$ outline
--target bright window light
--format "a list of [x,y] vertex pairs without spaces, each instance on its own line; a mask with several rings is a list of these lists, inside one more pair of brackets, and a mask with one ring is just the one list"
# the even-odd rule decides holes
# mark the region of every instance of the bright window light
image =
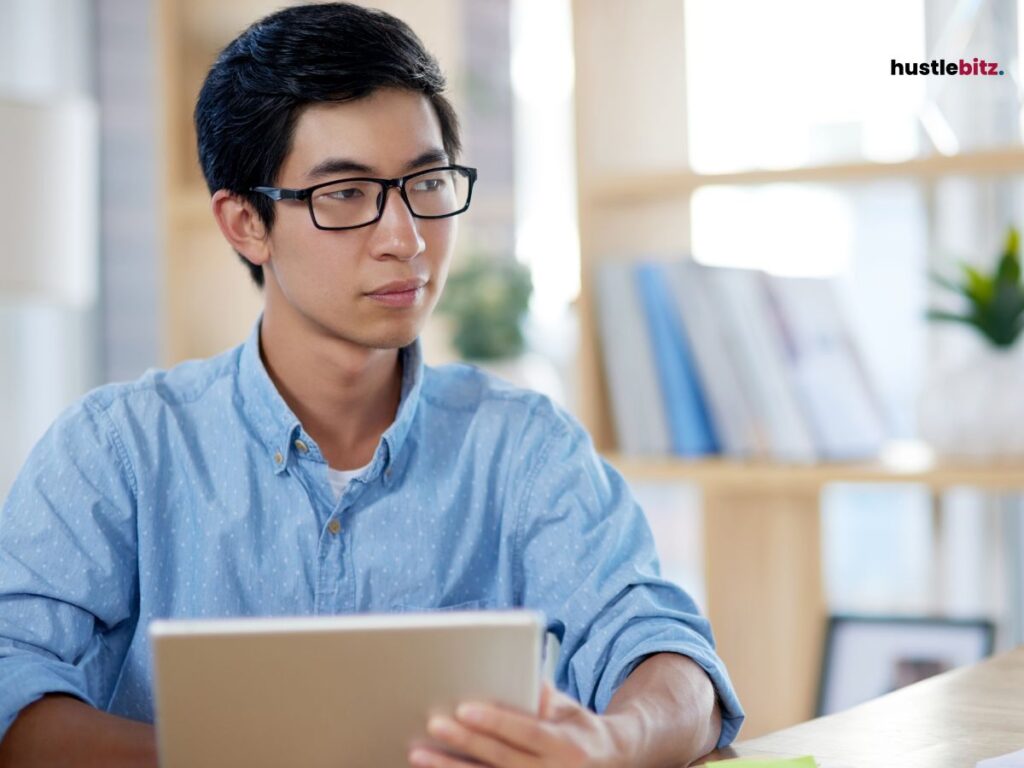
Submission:
[[889,62],[925,60],[924,7],[922,0],[865,0],[855,3],[824,3],[819,0],[688,0],[685,7],[690,162],[696,171],[713,173],[754,168],[779,168],[857,160],[894,161],[907,159],[919,153],[917,116],[926,98],[926,78],[891,76]]
[[512,78],[516,143],[516,256],[530,267],[534,285],[533,313],[540,322],[552,322],[563,316],[567,306],[578,294],[580,285],[579,242],[575,188],[575,157],[573,107],[574,65],[572,49],[571,9],[568,0],[549,0],[543,3],[530,0],[512,0],[511,9]]
[[697,190],[692,199],[692,238],[694,259],[708,265],[756,268],[783,275],[830,276],[845,272],[850,264],[854,222],[850,203],[840,192],[826,187],[791,184],[773,184],[760,187],[725,186],[704,187]]

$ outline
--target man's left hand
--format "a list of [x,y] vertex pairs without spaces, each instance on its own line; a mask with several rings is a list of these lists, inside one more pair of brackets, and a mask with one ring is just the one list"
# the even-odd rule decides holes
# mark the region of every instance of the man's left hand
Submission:
[[627,765],[623,736],[615,731],[610,719],[596,714],[545,682],[541,698],[540,713],[535,716],[489,704],[467,703],[458,707],[454,718],[435,716],[428,723],[428,733],[443,745],[472,758],[475,762],[457,758],[423,746],[416,746],[409,754],[410,765],[420,768],[470,768],[481,764],[495,768],[609,768]]

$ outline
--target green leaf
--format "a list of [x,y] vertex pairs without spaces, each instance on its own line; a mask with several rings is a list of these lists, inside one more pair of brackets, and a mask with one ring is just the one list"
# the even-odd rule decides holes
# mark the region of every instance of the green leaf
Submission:
[[1012,254],[1018,257],[1019,261],[1019,250],[1020,238],[1019,233],[1016,227],[1010,226],[1008,230],[1006,242],[1004,248],[1004,252]]
[[991,301],[994,291],[994,280],[980,272],[976,267],[962,262],[961,267],[967,281],[964,292],[970,300],[983,306]]
[[996,283],[1007,283],[1015,285],[1020,282],[1021,272],[1021,268],[1018,255],[1015,251],[1007,250],[1001,257],[996,270]]
[[959,322],[973,325],[975,320],[971,317],[957,314],[941,310],[930,309],[927,313],[927,318],[934,321],[951,322]]
[[932,271],[928,274],[931,280],[938,285],[958,293],[964,293],[964,286],[937,272]]
[[1022,271],[1020,256],[1020,237],[1016,228],[1009,227],[1004,249],[990,275],[967,263],[958,264],[964,279],[959,283],[932,272],[931,279],[939,285],[963,295],[968,303],[965,314],[959,314],[938,310],[929,310],[928,317],[936,321],[961,323],[973,327],[993,344],[1000,347],[1007,347],[1013,344],[1024,331],[1024,285],[1021,281]]
[[997,284],[993,301],[983,310],[984,325],[988,328],[990,337],[998,343],[1012,341],[1015,337],[1015,327],[1024,310],[1024,293],[1018,283],[1001,282]]

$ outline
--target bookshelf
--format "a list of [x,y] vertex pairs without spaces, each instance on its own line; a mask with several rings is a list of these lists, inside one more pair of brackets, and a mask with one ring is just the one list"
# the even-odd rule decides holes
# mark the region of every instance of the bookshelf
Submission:
[[1016,149],[981,150],[949,156],[935,155],[898,162],[854,163],[815,165],[773,170],[751,170],[726,173],[699,173],[683,169],[656,170],[639,174],[611,174],[595,178],[587,191],[589,202],[599,206],[603,204],[644,203],[667,195],[671,196],[691,192],[701,186],[720,184],[757,184],[791,182],[860,182],[902,177],[935,178],[965,174],[973,176],[985,175],[1000,176],[1024,173],[1024,152]]
[[667,457],[640,458],[624,456],[612,453],[604,457],[625,476],[638,482],[686,482],[714,488],[742,485],[752,489],[807,488],[816,490],[829,483],[908,483],[921,484],[937,491],[964,486],[993,491],[1012,491],[1024,488],[1024,461],[1004,461],[995,463],[943,460],[921,468],[903,468],[882,462],[795,464],[780,464],[758,461],[740,461],[716,458],[691,461]]
[[749,738],[805,720],[813,715],[827,609],[822,581],[820,502],[822,488],[835,483],[915,483],[930,489],[937,522],[944,490],[964,486],[981,489],[1003,501],[1024,490],[1024,462],[981,463],[941,461],[925,467],[903,468],[878,462],[794,465],[714,459],[641,458],[618,455],[599,342],[594,267],[612,261],[690,251],[690,201],[695,190],[712,185],[758,185],[774,183],[856,183],[899,178],[930,184],[951,177],[1010,177],[1024,173],[1024,150],[1018,146],[886,163],[862,162],[713,174],[696,173],[688,168],[686,102],[685,11],[683,0],[647,0],[643,5],[620,0],[597,3],[572,0],[576,70],[577,182],[582,276],[578,309],[581,327],[578,366],[578,412],[599,450],[632,483],[687,483],[700,489],[703,517],[708,612],[720,649],[749,714],[743,737]]
[[[820,497],[826,486],[837,483],[916,484],[928,488],[936,521],[940,525],[941,494],[948,489],[963,487],[981,488],[1004,504],[1024,489],[1024,462],[986,463],[944,460],[927,467],[903,468],[883,463],[789,465],[716,459],[693,461],[669,458],[635,458],[606,453],[605,458],[632,483],[687,483],[701,490],[707,607],[719,649],[749,714],[743,737],[749,738],[804,721],[813,715],[827,609],[822,579]],[[943,562],[938,536],[935,542],[937,563]]]

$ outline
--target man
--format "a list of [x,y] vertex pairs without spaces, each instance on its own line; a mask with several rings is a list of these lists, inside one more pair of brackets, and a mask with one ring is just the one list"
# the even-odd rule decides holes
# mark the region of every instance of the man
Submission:
[[[467,366],[427,368],[415,340],[444,286],[460,213],[469,206],[476,171],[458,164],[458,129],[437,64],[406,25],[386,14],[343,4],[290,7],[255,24],[225,49],[207,77],[195,111],[199,150],[217,224],[266,292],[264,314],[246,344],[219,356],[96,390],[60,417],[34,450],[0,513],[0,765],[107,765],[154,765],[152,683],[147,625],[154,618],[529,606],[543,611],[561,642],[555,689],[547,689],[537,718],[468,702],[454,719],[431,719],[430,733],[489,766],[681,765],[733,739],[743,716],[703,620],[688,595],[659,577],[649,529],[621,477],[599,460],[580,425],[542,396],[504,385]],[[409,754],[412,766],[468,765],[422,747]]]

